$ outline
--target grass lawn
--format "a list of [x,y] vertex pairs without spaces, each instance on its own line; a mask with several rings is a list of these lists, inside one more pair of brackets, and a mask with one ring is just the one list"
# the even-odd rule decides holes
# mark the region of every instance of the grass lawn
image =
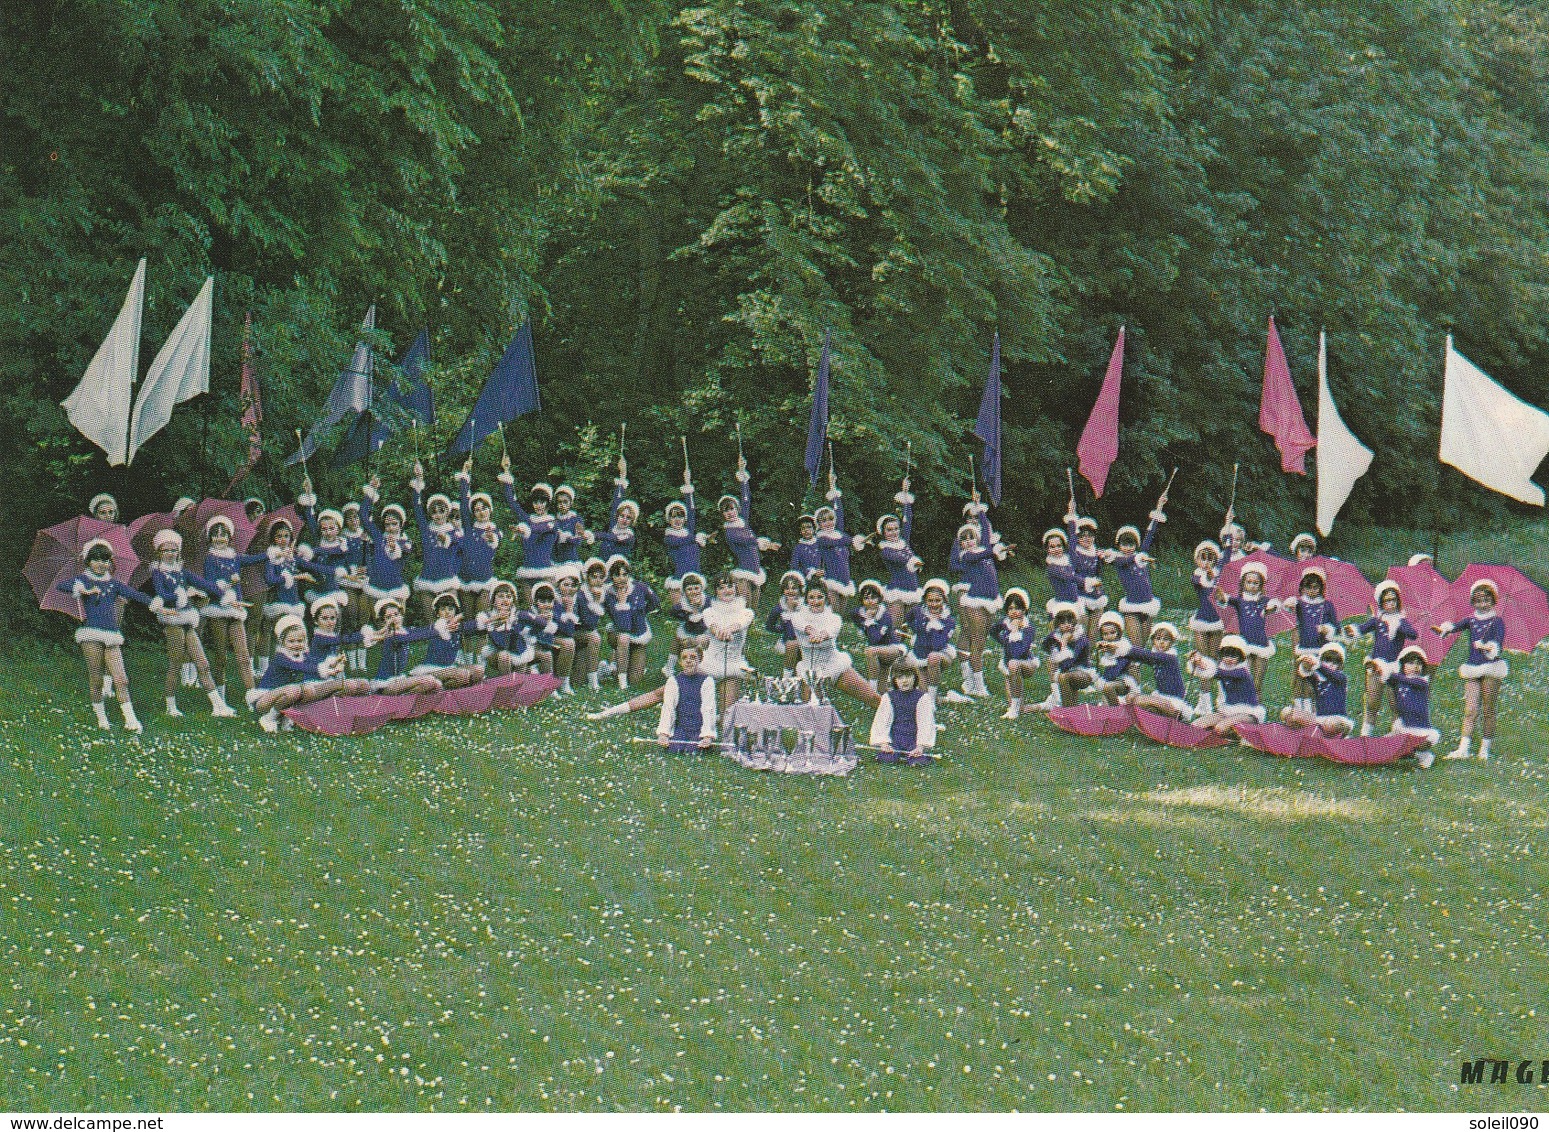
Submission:
[[[847,780],[758,775],[717,757],[668,756],[626,742],[654,724],[644,716],[586,724],[579,701],[548,701],[527,712],[397,725],[362,740],[260,734],[251,721],[166,720],[159,711],[160,650],[137,647],[130,667],[146,732],[140,740],[92,728],[74,647],[45,645],[7,656],[0,702],[0,766],[7,780],[0,876],[0,1107],[14,1109],[1005,1109],[1543,1108],[1544,1088],[1457,1086],[1463,1057],[1547,1057],[1545,976],[1546,654],[1512,658],[1497,760],[1364,770],[1291,763],[1237,748],[1188,754],[1134,739],[1075,740],[1036,718],[1002,724],[1002,704],[946,709],[945,761],[922,771],[865,764]],[[1446,742],[1454,740],[1461,691],[1449,670],[1434,697]],[[1288,659],[1280,656],[1268,698],[1278,708]]]

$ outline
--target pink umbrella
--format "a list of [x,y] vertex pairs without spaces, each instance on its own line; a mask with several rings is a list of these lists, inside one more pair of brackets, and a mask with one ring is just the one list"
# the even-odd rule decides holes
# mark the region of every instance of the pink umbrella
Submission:
[[1337,615],[1342,620],[1360,615],[1368,611],[1373,591],[1372,585],[1354,563],[1318,555],[1299,562],[1291,562],[1286,580],[1291,592],[1284,596],[1293,596],[1298,591],[1301,577],[1306,570],[1315,567],[1322,569],[1326,576],[1325,596],[1334,606]]
[[[1222,566],[1216,587],[1230,596],[1238,596],[1241,573],[1244,566],[1251,562],[1261,565],[1266,570],[1265,597],[1273,599],[1283,599],[1295,593],[1296,580],[1290,573],[1294,564],[1283,558],[1259,550]],[[1294,616],[1285,612],[1275,612],[1266,616],[1266,632],[1272,637],[1290,630],[1295,624]],[[1234,609],[1223,602],[1221,608],[1227,632],[1238,633],[1238,619]]]
[[[257,522],[247,549],[247,553],[256,554],[264,553],[270,544],[270,531],[282,519],[287,520],[298,537],[304,530],[304,521],[293,504],[267,513]],[[258,564],[242,569],[241,582],[244,595],[248,601],[258,603],[270,588],[264,578],[264,565]]]
[[1209,729],[1197,727],[1177,719],[1138,708],[1132,708],[1135,724],[1142,734],[1154,741],[1173,747],[1187,749],[1198,749],[1224,746],[1231,742],[1228,738]]
[[222,515],[232,523],[232,548],[239,554],[246,553],[257,527],[247,518],[243,502],[206,498],[193,507],[185,510],[177,521],[177,527],[184,537],[186,546],[191,548],[190,561],[201,562],[208,548],[205,536],[205,525],[216,515]]
[[1388,567],[1385,577],[1399,585],[1405,615],[1419,634],[1418,644],[1425,652],[1428,661],[1432,666],[1441,665],[1457,640],[1456,636],[1441,636],[1432,631],[1432,626],[1451,619],[1453,615],[1453,597],[1451,585],[1429,560],[1414,565]]
[[[127,529],[131,545],[140,561],[132,577],[132,584],[138,587],[144,585],[149,578],[151,564],[155,556],[153,544],[156,536],[163,530],[176,530],[176,515],[170,512],[152,512],[141,516],[131,522]],[[185,562],[191,561],[187,558],[188,546],[185,541]]]
[[1080,704],[1072,707],[1055,708],[1048,713],[1051,722],[1065,731],[1088,737],[1105,737],[1121,734],[1133,726],[1134,718],[1130,708],[1124,705],[1098,705]]
[[1307,741],[1312,753],[1324,758],[1347,765],[1380,765],[1394,762],[1419,750],[1425,743],[1424,737],[1408,734],[1393,734],[1363,738],[1359,737],[1336,738],[1323,735],[1310,727],[1306,732],[1310,737]]
[[79,601],[70,594],[56,591],[55,584],[74,577],[85,568],[79,555],[87,543],[96,538],[105,539],[114,549],[115,561],[114,578],[129,584],[139,561],[130,542],[128,528],[81,515],[38,532],[23,572],[30,584],[41,609],[61,612],[81,620],[83,616]]
[[1249,747],[1262,752],[1290,758],[1311,757],[1318,752],[1309,744],[1309,736],[1315,733],[1316,729],[1293,729],[1277,723],[1259,724],[1242,723],[1235,730],[1242,742]]
[[1470,591],[1476,582],[1487,579],[1494,583],[1498,590],[1497,614],[1503,618],[1506,631],[1505,647],[1515,652],[1528,653],[1549,634],[1549,600],[1544,591],[1513,566],[1489,564],[1470,564],[1452,585],[1454,601],[1451,619],[1455,620],[1471,614]]

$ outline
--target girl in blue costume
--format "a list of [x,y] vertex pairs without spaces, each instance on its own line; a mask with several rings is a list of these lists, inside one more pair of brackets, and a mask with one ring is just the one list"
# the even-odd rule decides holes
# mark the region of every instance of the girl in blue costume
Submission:
[[493,667],[497,675],[505,675],[524,668],[535,661],[537,653],[536,642],[526,631],[517,607],[518,594],[515,586],[509,582],[500,581],[492,588],[492,608],[476,616],[477,627],[486,635],[486,642],[480,654],[480,660]]
[[674,634],[674,642],[664,672],[668,677],[674,672],[677,652],[691,645],[699,650],[701,658],[708,643],[708,631],[705,625],[705,614],[708,604],[705,579],[697,572],[688,571],[679,579],[680,583],[667,615],[679,623]]
[[867,675],[880,695],[886,691],[888,669],[907,649],[898,634],[891,612],[883,603],[884,590],[881,584],[873,580],[865,580],[859,586],[860,604],[851,614],[851,619],[865,639]]
[[1085,631],[1083,607],[1073,604],[1063,603],[1056,606],[1052,618],[1052,628],[1039,645],[1046,654],[1050,684],[1050,693],[1047,699],[1030,710],[1047,712],[1065,706],[1072,706],[1078,701],[1081,691],[1095,683],[1096,673],[1092,665],[1091,642]]
[[470,456],[454,478],[458,481],[462,532],[458,575],[460,592],[464,606],[476,614],[490,608],[492,590],[496,582],[494,573],[495,559],[501,543],[501,537],[497,523],[493,519],[493,502],[488,492],[471,492],[471,481],[473,460]]
[[668,679],[662,690],[661,710],[656,732],[656,740],[659,746],[678,753],[712,749],[717,743],[717,696],[714,678],[700,670],[701,653],[697,646],[689,645],[679,653],[679,671]]
[[568,484],[563,483],[556,487],[554,492],[555,522],[558,532],[554,557],[555,566],[580,565],[580,547],[595,543],[595,535],[585,527],[583,517],[575,508],[576,490]]
[[276,647],[269,666],[255,688],[247,694],[248,707],[259,715],[259,725],[266,733],[280,730],[279,713],[288,708],[323,698],[333,692],[344,669],[343,658],[338,655],[315,661],[309,654],[307,635],[303,617],[287,614],[278,619],[275,628]]
[[423,466],[416,460],[410,485],[413,495],[413,508],[421,544],[421,570],[413,585],[414,591],[419,594],[424,620],[428,623],[435,621],[437,598],[448,594],[455,595],[459,587],[457,574],[461,555],[461,531],[451,520],[451,501],[445,494],[435,493],[426,501],[423,495],[425,484]]
[[[326,594],[316,598],[309,604],[314,627],[308,649],[310,659],[319,662],[331,657],[338,657],[348,665],[348,650],[364,642],[363,632],[344,632],[344,607],[348,599],[343,594]],[[372,690],[370,680],[362,679],[342,679],[334,694],[353,696],[366,694]]]
[[[1295,659],[1298,663],[1305,658],[1317,659],[1324,643],[1336,639],[1339,633],[1339,619],[1332,603],[1326,599],[1326,572],[1318,567],[1310,567],[1302,571],[1297,595],[1283,603],[1285,609],[1296,617]],[[1316,715],[1311,683],[1301,675],[1299,665],[1293,674],[1293,709],[1305,715]]]
[[1457,669],[1464,684],[1464,708],[1458,747],[1445,757],[1452,759],[1469,758],[1471,740],[1476,723],[1482,732],[1478,758],[1484,761],[1490,757],[1496,728],[1496,711],[1501,684],[1510,671],[1504,656],[1505,626],[1496,609],[1500,594],[1494,582],[1482,578],[1470,588],[1471,616],[1435,627],[1436,632],[1445,635],[1461,631],[1468,633],[1468,657]]
[[1235,610],[1238,618],[1238,632],[1234,635],[1242,644],[1245,656],[1252,673],[1255,688],[1261,686],[1267,671],[1269,659],[1275,655],[1275,645],[1268,639],[1266,621],[1267,615],[1280,609],[1280,602],[1266,598],[1264,591],[1268,573],[1259,562],[1251,562],[1242,567],[1239,582],[1239,595],[1229,596],[1218,588],[1215,597],[1216,602],[1228,605]]
[[724,494],[717,503],[723,522],[723,536],[734,559],[733,575],[737,582],[737,588],[749,609],[757,610],[766,577],[759,554],[779,551],[779,544],[757,535],[751,527],[751,500],[750,477],[745,459],[739,455],[736,478],[740,486],[740,499]]
[[789,564],[791,571],[799,574],[804,582],[822,571],[822,555],[817,539],[817,520],[813,515],[803,514],[797,518],[798,537],[792,545]]
[[1316,727],[1331,736],[1340,737],[1352,734],[1355,726],[1348,714],[1348,679],[1343,669],[1346,657],[1343,647],[1335,642],[1326,642],[1314,656],[1300,655],[1297,661],[1297,674],[1311,689],[1311,711],[1304,705],[1291,704],[1282,711],[1280,719],[1287,724],[1299,727]]
[[[956,620],[951,614],[947,604],[950,588],[943,579],[931,579],[922,588],[922,603],[910,610],[905,622],[912,635],[910,652],[916,665],[924,669],[927,695],[937,699],[942,671],[957,657],[957,649],[953,642],[957,628]],[[940,697],[946,703],[970,703],[967,696],[952,689]]]
[[1125,634],[1125,619],[1120,613],[1110,610],[1103,613],[1099,619],[1098,638],[1093,644],[1093,653],[1097,668],[1097,690],[1110,706],[1125,702],[1139,691],[1138,681],[1130,669],[1132,663],[1128,656],[1133,647]]
[[225,685],[229,657],[234,655],[244,693],[254,687],[256,680],[245,631],[247,615],[241,587],[241,569],[262,563],[267,559],[263,554],[238,555],[231,543],[235,526],[225,515],[215,514],[207,520],[204,530],[206,551],[202,565],[203,578],[220,592],[222,598],[201,609],[201,621],[207,632],[211,670],[218,684]]
[[647,649],[653,637],[647,615],[660,607],[654,591],[642,581],[633,579],[630,563],[619,554],[607,563],[610,587],[605,607],[611,622],[614,648],[614,663],[620,689],[627,690],[632,685],[638,685],[643,676]]
[[529,494],[530,511],[522,506],[514,491],[514,477],[510,470],[509,455],[502,457],[502,470],[497,477],[502,486],[507,505],[517,519],[515,530],[522,543],[522,564],[516,571],[521,597],[525,600],[529,597],[531,588],[537,581],[551,579],[555,573],[554,558],[560,533],[556,519],[549,511],[554,491],[545,483],[534,483]]
[[463,637],[468,631],[464,625],[460,601],[455,593],[448,591],[436,595],[433,600],[432,612],[435,619],[431,627],[433,631],[427,637],[428,644],[422,663],[411,669],[410,676],[433,676],[443,688],[456,688],[479,682],[484,678],[485,671],[483,663],[463,664],[458,659],[465,653]]
[[1196,599],[1196,610],[1191,616],[1189,623],[1195,650],[1214,660],[1225,629],[1224,619],[1214,597],[1218,587],[1222,549],[1214,541],[1206,539],[1197,544],[1193,554],[1194,568],[1191,579]]
[[879,702],[870,730],[870,744],[877,749],[877,762],[893,764],[902,762],[910,766],[927,765],[935,759],[934,749],[937,733],[934,711],[935,699],[926,689],[919,686],[918,670],[912,658],[907,656],[893,666],[890,677],[890,686]]
[[314,580],[306,566],[311,556],[310,547],[296,544],[296,533],[289,519],[277,518],[268,527],[269,545],[264,549],[265,559],[263,573],[265,585],[268,589],[267,599],[262,609],[257,662],[260,672],[266,664],[272,628],[281,616],[292,615],[304,618],[306,608],[300,592],[300,584]]
[[1221,642],[1218,659],[1214,661],[1200,653],[1191,653],[1188,659],[1190,671],[1202,681],[1215,681],[1219,687],[1215,711],[1200,715],[1194,722],[1198,726],[1213,730],[1222,735],[1230,735],[1238,724],[1249,721],[1264,723],[1266,712],[1259,699],[1257,687],[1248,659],[1247,643],[1240,634],[1228,634]]
[[1181,664],[1176,651],[1179,636],[1178,631],[1170,622],[1153,623],[1148,647],[1132,648],[1128,655],[1132,664],[1144,664],[1152,670],[1155,691],[1134,696],[1131,701],[1135,707],[1185,721],[1189,721],[1194,713],[1186,699],[1186,687]]
[[888,570],[888,578],[882,585],[883,598],[895,625],[901,625],[909,609],[918,604],[922,596],[918,572],[924,564],[912,547],[912,528],[914,497],[910,490],[910,479],[906,476],[901,482],[901,490],[893,497],[901,509],[899,515],[885,514],[879,517],[875,525],[878,551]]
[[174,530],[166,529],[157,533],[153,540],[154,557],[151,565],[150,580],[155,595],[149,606],[162,626],[168,654],[168,667],[165,685],[166,713],[173,717],[181,717],[176,698],[183,663],[193,663],[196,667],[198,682],[208,696],[213,716],[224,719],[235,716],[214,681],[198,635],[200,612],[191,599],[195,591],[233,606],[236,599],[228,594],[223,598],[221,592],[198,576],[184,569],[182,561],[182,537]]
[[1079,581],[1080,599],[1085,621],[1085,629],[1088,639],[1095,638],[1098,619],[1109,603],[1103,587],[1102,574],[1103,562],[1102,553],[1095,544],[1098,526],[1095,520],[1078,514],[1073,494],[1064,517],[1066,526],[1067,554]]
[[521,630],[535,644],[537,671],[557,678],[561,681],[556,696],[573,696],[570,679],[575,653],[574,630],[577,621],[558,607],[557,593],[551,581],[534,584],[531,597],[533,608],[518,615],[518,623]]
[[780,596],[772,606],[766,618],[765,630],[780,639],[784,662],[783,675],[786,679],[794,678],[796,666],[800,659],[800,647],[790,618],[802,608],[802,593],[806,580],[797,570],[788,570],[780,579]]
[[583,563],[581,577],[576,579],[574,610],[577,617],[576,633],[579,671],[585,676],[588,689],[593,692],[600,691],[603,627],[606,616],[606,605],[608,594],[606,566],[601,559],[592,558]]
[[1009,705],[1002,719],[1017,720],[1021,715],[1025,686],[1025,679],[1039,668],[1041,663],[1034,650],[1037,642],[1037,635],[1028,617],[1030,598],[1024,589],[1014,587],[1005,594],[1004,615],[991,629],[991,636],[1003,650],[1000,668],[1005,677]]
[[[345,627],[352,631],[360,631],[370,623],[370,614],[364,588],[366,577],[365,563],[369,552],[369,539],[361,523],[361,504],[351,499],[339,508],[344,521],[341,532],[348,549],[344,560],[345,572],[340,581],[349,599],[345,609]],[[353,650],[347,658],[352,668],[358,671],[365,671],[368,663],[366,649],[362,646]]]
[[632,558],[637,536],[635,528],[640,516],[640,506],[635,502],[627,498],[628,481],[627,474],[627,462],[621,454],[618,460],[618,476],[614,481],[615,489],[611,505],[609,526],[597,535],[598,555],[609,561],[615,557],[622,557],[627,561]]
[[1374,587],[1374,615],[1357,625],[1345,626],[1345,634],[1353,641],[1364,635],[1372,636],[1371,657],[1381,662],[1382,670],[1366,669],[1364,708],[1360,734],[1364,737],[1373,733],[1383,699],[1388,690],[1383,673],[1396,668],[1398,655],[1405,645],[1418,640],[1418,632],[1403,614],[1401,589],[1396,582],[1385,580]]
[[818,527],[816,536],[825,583],[828,588],[833,611],[843,616],[847,599],[855,595],[855,586],[851,576],[850,561],[851,554],[862,549],[866,542],[865,536],[848,534],[846,530],[842,493],[838,487],[835,473],[829,469],[829,487],[826,496],[829,505],[817,509],[814,514]]
[[90,699],[98,728],[111,729],[104,702],[103,686],[105,680],[111,681],[120,705],[126,730],[139,733],[143,728],[134,711],[122,654],[123,637],[120,622],[122,604],[130,601],[149,606],[153,598],[113,578],[114,554],[111,543],[97,537],[87,542],[81,551],[85,570],[72,579],[59,582],[55,587],[59,592],[72,594],[80,604],[84,622],[74,633],[86,664]]
[[374,604],[375,627],[368,625],[361,630],[367,646],[380,645],[377,671],[370,684],[371,690],[384,695],[413,694],[430,694],[442,690],[439,682],[432,676],[411,676],[410,645],[427,639],[435,632],[431,626],[404,628],[404,603],[402,599],[382,598]]
[[363,592],[376,609],[384,599],[396,602],[401,611],[407,607],[410,589],[403,571],[413,542],[405,532],[407,517],[404,508],[397,504],[389,504],[380,509],[380,524],[372,519],[380,498],[380,479],[374,475],[364,489],[361,511],[362,526],[371,541]]
[[983,677],[984,651],[992,621],[1002,606],[996,562],[1011,558],[1014,546],[1003,544],[991,528],[986,507],[975,488],[970,502],[964,508],[966,520],[959,529],[949,559],[949,567],[961,579],[955,586],[968,655],[962,663],[964,691],[971,697],[987,698],[990,694]]
[[1081,606],[1083,581],[1074,568],[1068,553],[1068,534],[1062,528],[1051,528],[1043,534],[1042,543],[1045,554],[1045,568],[1053,596],[1046,602],[1045,610],[1052,622],[1056,606],[1064,604]]
[[1168,495],[1164,490],[1150,514],[1148,526],[1143,536],[1134,526],[1124,525],[1115,534],[1115,550],[1102,552],[1103,561],[1115,568],[1123,592],[1118,607],[1123,619],[1125,634],[1132,645],[1143,645],[1149,638],[1150,623],[1161,610],[1161,601],[1154,596],[1150,576],[1150,568],[1154,560],[1150,553],[1159,525],[1166,521],[1165,507]]
[[[665,509],[666,527],[662,535],[670,565],[670,575],[663,583],[669,598],[680,593],[683,579],[690,574],[701,575],[701,551],[708,540],[708,534],[698,531],[694,487],[687,474],[680,490],[684,499],[669,502]],[[700,581],[703,588],[703,576]]]
[[[1401,650],[1397,670],[1386,672],[1385,680],[1393,689],[1396,706],[1396,716],[1391,729],[1391,733],[1419,735],[1426,740],[1426,745],[1416,752],[1416,760],[1422,768],[1430,767],[1434,759],[1433,747],[1440,742],[1440,733],[1430,722],[1430,685],[1428,664],[1423,650],[1417,645],[1410,645]],[[1379,662],[1369,658],[1366,663],[1369,669],[1377,667]]]

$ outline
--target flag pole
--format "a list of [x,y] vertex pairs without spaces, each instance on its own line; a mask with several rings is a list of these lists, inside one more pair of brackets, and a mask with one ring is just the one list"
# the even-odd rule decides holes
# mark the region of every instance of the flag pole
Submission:
[[1067,480],[1069,489],[1070,511],[1076,512],[1076,495],[1074,486],[1073,473],[1071,468],[1067,465]]
[[686,435],[680,435],[684,465],[684,483],[687,484],[691,482],[691,473],[688,452],[686,442]]
[[969,455],[970,469],[970,493],[971,495],[977,491],[977,475],[974,455],[970,449]]
[[909,478],[912,468],[912,441],[906,440],[906,455],[905,478]]
[[735,422],[736,436],[738,448],[739,462],[744,460],[743,442],[740,418]]
[[303,438],[302,430],[298,428],[295,431],[298,441],[298,450],[301,454],[301,462],[303,466],[303,470],[304,478],[309,479],[309,473],[307,467],[307,461],[305,453],[305,442]]
[[1238,484],[1239,464],[1234,463],[1233,470],[1233,478],[1230,498],[1227,510],[1228,520],[1234,513],[1235,497]]

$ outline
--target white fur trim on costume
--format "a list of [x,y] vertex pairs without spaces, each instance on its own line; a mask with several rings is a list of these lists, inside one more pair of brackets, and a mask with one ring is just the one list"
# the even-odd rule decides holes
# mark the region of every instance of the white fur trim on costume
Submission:
[[980,534],[980,530],[977,523],[963,523],[958,529],[955,537],[960,541],[965,534],[972,534],[977,541]]
[[652,631],[648,625],[643,633],[639,634],[629,634],[620,632],[618,635],[622,638],[636,645],[647,645],[653,640]]
[[1273,642],[1263,646],[1244,643],[1244,650],[1246,655],[1268,659],[1276,655],[1276,647]]
[[1251,707],[1246,705],[1222,704],[1219,710],[1219,714],[1235,717],[1239,716],[1252,719],[1259,723],[1264,723],[1266,718],[1266,709],[1262,704]]
[[201,621],[216,620],[225,620],[245,622],[247,618],[247,610],[239,605],[229,605],[211,602],[200,611]]
[[958,598],[960,606],[965,606],[991,613],[997,613],[1002,609],[1004,601],[1003,597],[988,598],[972,596],[966,593],[961,593]]
[[302,614],[298,612],[291,612],[279,617],[274,627],[274,638],[276,642],[282,642],[286,633],[295,628],[305,630],[305,625]]
[[1294,645],[1294,655],[1297,661],[1306,658],[1310,658],[1316,660],[1320,659],[1322,646],[1310,648],[1305,648],[1299,645]]
[[169,528],[158,531],[153,537],[153,550],[158,551],[168,547],[173,548],[180,548],[183,542],[182,536],[176,531]]
[[1161,609],[1161,600],[1153,597],[1150,601],[1142,603],[1136,603],[1121,598],[1118,604],[1118,609],[1121,613],[1136,614],[1151,617],[1157,616]]
[[108,549],[110,557],[114,555],[113,545],[107,540],[99,537],[89,540],[82,548],[80,554],[80,558],[84,561],[93,549],[100,546]]
[[500,580],[492,577],[479,581],[470,581],[459,578],[459,586],[460,590],[482,593],[491,592]]
[[383,507],[380,513],[380,519],[385,520],[390,515],[396,515],[400,521],[400,525],[406,525],[407,521],[407,514],[405,510],[401,505],[394,503],[390,503]]
[[415,579],[413,586],[414,591],[422,593],[442,594],[456,591],[461,584],[457,577],[453,576],[449,578],[436,580],[420,577]]
[[300,617],[304,615],[306,606],[302,603],[290,603],[274,602],[263,605],[263,612],[265,617],[271,619],[282,619],[288,616]]
[[880,599],[884,594],[884,587],[878,582],[870,578],[859,583],[856,589],[858,593],[863,594],[869,591],[877,593]]
[[1180,713],[1180,718],[1186,722],[1193,718],[1194,712],[1194,707],[1181,698],[1157,692],[1152,692],[1152,696],[1165,702]]
[[1097,625],[1099,630],[1106,625],[1111,625],[1118,629],[1121,635],[1121,639],[1125,627],[1123,617],[1119,612],[1104,612],[1099,618]]
[[898,516],[890,513],[885,513],[877,518],[874,527],[875,531],[879,538],[883,536],[883,528],[886,523],[890,521],[897,523],[902,526],[901,521]]
[[1317,654],[1320,660],[1327,653],[1334,653],[1342,664],[1346,658],[1346,653],[1342,645],[1335,642],[1326,642],[1317,650]]
[[1394,720],[1390,730],[1390,734],[1404,734],[1422,736],[1428,740],[1430,745],[1436,745],[1440,743],[1441,739],[1440,731],[1435,728],[1416,728],[1405,725],[1401,720]]
[[1410,556],[1407,565],[1414,566],[1424,563],[1434,561],[1433,556],[1427,553],[1417,553]]
[[323,606],[332,605],[337,610],[342,610],[346,600],[345,596],[335,591],[323,593],[308,592],[309,611],[314,618]]
[[620,502],[616,510],[616,514],[627,510],[631,511],[637,521],[641,513],[640,505],[635,501],[631,499],[625,499]]
[[917,588],[913,590],[900,590],[884,585],[883,592],[884,601],[908,604],[918,604],[923,598],[923,588]]
[[197,627],[200,619],[199,610],[191,607],[181,610],[171,610],[164,608],[156,613],[159,624],[165,626]]
[[1050,528],[1044,532],[1040,540],[1040,545],[1046,545],[1050,539],[1057,538],[1062,547],[1068,547],[1068,537],[1066,531],[1060,528]]
[[108,493],[104,492],[96,495],[90,500],[87,510],[87,514],[93,514],[100,505],[104,503],[113,503],[116,508],[117,502],[114,496]]
[[1020,598],[1025,609],[1031,609],[1031,600],[1026,590],[1020,587],[1013,587],[1005,593],[1003,600],[1008,602],[1011,597],[1015,596]]
[[1476,665],[1464,663],[1459,666],[1458,672],[1460,677],[1464,679],[1478,679],[1487,677],[1504,680],[1509,673],[1509,668],[1506,660],[1502,658],[1485,664]]
[[1109,603],[1109,599],[1106,595],[1094,597],[1089,595],[1083,595],[1080,600],[1083,607],[1087,612],[1101,611],[1106,609]]
[[1261,563],[1255,562],[1249,562],[1242,567],[1239,573],[1239,580],[1251,574],[1258,576],[1263,581],[1267,581],[1267,570]]
[[1373,602],[1380,609],[1383,596],[1390,591],[1399,596],[1402,603],[1402,593],[1398,584],[1390,579],[1378,582],[1373,591]]
[[384,601],[391,600],[402,606],[408,601],[410,594],[410,588],[406,583],[390,590],[383,590],[373,586],[368,581],[363,588],[364,594],[378,605]]
[[1304,544],[1308,544],[1316,551],[1316,539],[1310,533],[1302,532],[1293,537],[1289,544],[1288,549],[1294,555],[1298,548]]
[[1095,519],[1086,516],[1076,517],[1074,524],[1078,533],[1083,530],[1089,530],[1095,533],[1098,529],[1098,525]]
[[203,529],[207,535],[217,526],[225,526],[229,533],[234,532],[234,525],[231,519],[227,516],[221,513],[217,513],[210,516],[204,525]]
[[1481,589],[1487,589],[1499,602],[1499,589],[1495,582],[1487,578],[1481,578],[1472,584],[1469,591],[1470,599]]
[[832,593],[848,597],[853,596],[856,591],[856,587],[853,582],[847,583],[842,583],[826,577],[823,579],[825,585]]
[[407,587],[405,587],[402,596],[390,595],[384,595],[377,599],[373,606],[373,618],[380,618],[388,607],[395,607],[402,611],[408,596]]
[[1195,548],[1193,554],[1194,560],[1197,561],[1203,551],[1208,550],[1212,551],[1218,560],[1221,556],[1222,552],[1220,546],[1213,540],[1206,539],[1198,543]]
[[451,500],[445,493],[433,493],[425,502],[425,507],[427,511],[433,510],[438,503],[445,505],[449,511],[451,508]]
[[944,597],[949,597],[952,591],[952,589],[945,580],[938,578],[933,578],[924,583],[921,589],[921,593],[922,599],[930,590],[935,589],[940,591]]
[[342,513],[334,509],[331,508],[323,510],[317,514],[317,520],[320,525],[325,520],[331,520],[336,524],[342,528],[343,524],[343,518]]
[[1138,528],[1132,525],[1123,525],[1115,532],[1115,545],[1124,540],[1126,535],[1130,536],[1137,545],[1141,542],[1141,536]]
[[124,642],[123,634],[117,631],[100,629],[87,626],[81,626],[75,631],[74,638],[77,643],[95,643],[110,647],[115,646],[122,646]]
[[755,572],[740,568],[733,568],[730,572],[736,578],[748,581],[760,586],[764,584],[767,576],[765,570],[761,568]]
[[1191,616],[1188,625],[1190,630],[1202,632],[1215,632],[1224,630],[1224,622],[1219,616],[1212,622],[1202,621],[1197,614]]

